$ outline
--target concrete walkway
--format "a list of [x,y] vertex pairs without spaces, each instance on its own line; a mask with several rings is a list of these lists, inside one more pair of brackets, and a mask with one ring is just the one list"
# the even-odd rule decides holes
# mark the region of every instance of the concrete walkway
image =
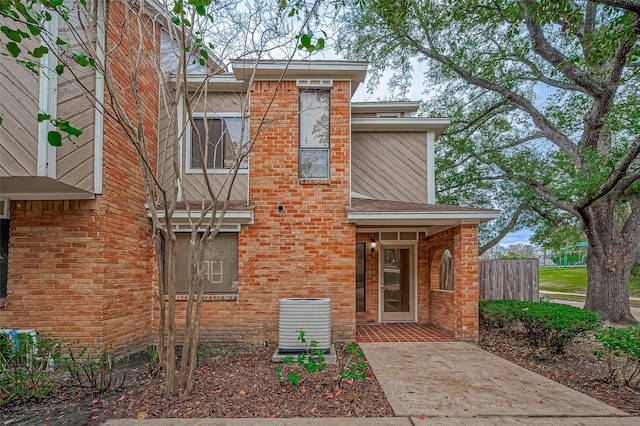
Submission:
[[464,342],[444,343],[369,343],[361,345],[374,373],[397,416],[415,418],[419,416],[429,419],[430,424],[639,424],[638,418],[631,418],[625,413],[569,388]]
[[125,419],[109,420],[105,424],[109,426],[183,426],[300,425],[307,426],[344,425],[355,426],[479,425],[633,425],[640,424],[639,419],[509,362],[469,344],[460,342],[416,343],[362,343],[361,347],[397,417],[390,418],[236,419],[155,419],[145,420]]

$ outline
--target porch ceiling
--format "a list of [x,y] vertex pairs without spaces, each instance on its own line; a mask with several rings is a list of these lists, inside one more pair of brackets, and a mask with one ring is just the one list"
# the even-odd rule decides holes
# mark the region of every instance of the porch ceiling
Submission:
[[417,226],[421,227],[442,226],[455,226],[461,224],[477,224],[497,218],[500,210],[474,208],[446,205],[414,203],[384,200],[376,200],[352,198],[351,205],[345,207],[348,222],[361,226]]
[[6,198],[16,200],[60,200],[95,199],[95,194],[48,177],[44,176],[4,176],[0,178],[0,198]]

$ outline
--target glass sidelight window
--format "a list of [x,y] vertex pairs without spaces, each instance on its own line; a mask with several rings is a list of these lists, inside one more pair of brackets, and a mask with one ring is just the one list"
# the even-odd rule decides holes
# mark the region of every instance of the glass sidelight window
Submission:
[[366,243],[357,243],[356,246],[356,312],[365,312],[366,308],[366,298],[365,294],[366,282]]

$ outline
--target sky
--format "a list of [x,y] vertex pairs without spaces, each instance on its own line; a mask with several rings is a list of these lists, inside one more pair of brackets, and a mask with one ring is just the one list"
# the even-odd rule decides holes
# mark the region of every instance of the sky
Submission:
[[529,239],[532,233],[529,229],[525,229],[515,232],[509,233],[503,238],[499,244],[504,247],[508,247],[514,244],[529,244]]

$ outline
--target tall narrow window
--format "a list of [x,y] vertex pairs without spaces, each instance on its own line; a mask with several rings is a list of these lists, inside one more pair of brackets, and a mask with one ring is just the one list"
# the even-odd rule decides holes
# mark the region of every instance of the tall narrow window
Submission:
[[[248,140],[248,119],[237,117],[223,117],[219,118],[203,117],[193,118],[195,124],[192,129],[191,136],[189,163],[190,169],[203,170],[203,163],[201,155],[206,158],[206,169],[231,169],[242,152]],[[246,156],[241,165],[242,170],[247,168],[247,159]]]
[[330,97],[329,92],[323,91],[300,92],[299,103],[300,107],[299,128],[299,178],[329,178],[330,126],[329,119]]
[[366,243],[356,243],[356,312],[365,312],[366,308],[366,299],[365,295],[366,283]]

